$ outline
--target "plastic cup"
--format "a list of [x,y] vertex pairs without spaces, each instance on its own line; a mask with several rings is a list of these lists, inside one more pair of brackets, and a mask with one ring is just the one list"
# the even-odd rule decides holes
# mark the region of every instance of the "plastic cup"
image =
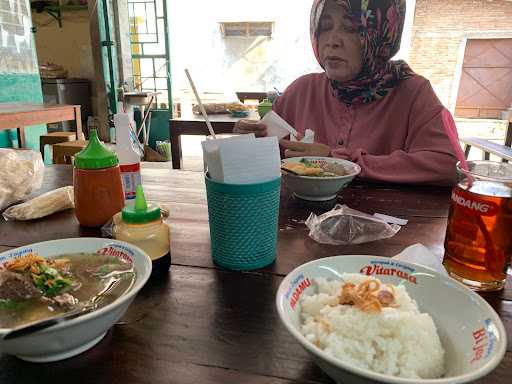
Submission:
[[240,185],[220,183],[212,180],[206,174],[205,179],[207,195],[212,257],[214,262],[221,267],[232,270],[250,270],[262,268],[272,263],[276,257],[276,245],[277,241],[281,178],[255,184]]

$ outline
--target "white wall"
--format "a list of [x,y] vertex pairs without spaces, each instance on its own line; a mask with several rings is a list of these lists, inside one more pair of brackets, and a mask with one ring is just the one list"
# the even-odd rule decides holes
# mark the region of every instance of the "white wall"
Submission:
[[[296,78],[306,73],[322,71],[315,59],[311,46],[309,31],[309,20],[312,0],[218,0],[214,1],[196,0],[169,0],[169,27],[171,38],[171,49],[173,97],[178,99],[190,90],[183,70],[188,67],[200,91],[216,91],[232,94],[236,91],[270,91],[276,86],[281,92]],[[224,38],[221,33],[219,22],[235,22],[252,21],[273,21],[275,24],[272,38],[244,38],[236,37]],[[409,55],[415,7],[415,0],[407,0],[407,14],[401,50],[396,58],[407,59]]]
[[394,59],[408,60],[410,55],[412,40],[414,20],[416,4],[416,0],[406,0],[406,17],[402,37],[400,51],[395,55]]
[[94,81],[94,68],[92,56],[91,39],[89,29],[89,15],[87,10],[80,11],[65,12],[62,22],[62,27],[59,27],[58,22],[46,13],[32,13],[33,22],[37,29],[35,36],[37,50],[38,60],[40,64],[50,62],[63,66],[68,72],[69,77],[85,78]]
[[[322,71],[314,57],[309,38],[309,16],[312,0],[218,0],[214,1],[196,0],[169,0],[169,6],[173,92],[175,97],[189,88],[183,69],[188,67],[198,87],[203,91],[222,91],[230,93],[237,91],[271,91],[275,85],[281,92],[290,82],[305,73]],[[246,38],[236,37],[224,38],[221,33],[219,23],[231,21],[275,21],[273,38]]]

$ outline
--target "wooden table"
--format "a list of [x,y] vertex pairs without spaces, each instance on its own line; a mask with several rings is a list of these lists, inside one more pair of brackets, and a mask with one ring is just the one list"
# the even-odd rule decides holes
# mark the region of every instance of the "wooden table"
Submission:
[[48,104],[32,104],[18,103],[14,104],[0,103],[0,131],[6,129],[17,129],[18,133],[19,143],[20,148],[25,146],[25,127],[32,125],[53,123],[65,121],[74,120],[76,124],[76,140],[83,139],[82,125],[80,105]]
[[[442,252],[449,200],[449,190],[436,188],[379,186],[355,183],[343,193],[343,201],[351,207],[369,212],[376,211],[409,219],[409,223],[392,239],[356,246],[330,246],[318,244],[309,238],[303,222],[311,211],[321,212],[330,208],[328,204],[307,206],[290,197],[284,185],[281,211],[277,262],[264,270],[244,273],[224,271],[214,266],[211,261],[207,211],[204,184],[201,173],[169,170],[163,165],[144,164],[142,173],[147,197],[169,207],[171,214],[169,221],[171,227],[173,264],[168,278],[150,282],[143,288],[126,314],[96,347],[74,358],[53,364],[31,364],[6,355],[0,355],[0,383],[109,383],[191,383],[332,383],[280,323],[275,307],[275,294],[283,276],[302,263],[322,257],[343,254],[371,254],[392,256],[411,244],[421,242],[436,252]],[[0,251],[38,241],[79,236],[98,236],[98,231],[79,228],[72,210],[29,223],[0,222]],[[503,319],[509,338],[508,351],[504,360],[495,371],[477,383],[512,383],[512,286],[510,281],[505,291],[485,296]],[[46,169],[43,191],[71,184],[72,176],[70,166],[53,166]]]
[[[181,135],[209,135],[208,129],[205,120],[201,116],[189,114],[183,117],[170,119],[169,126],[169,132],[171,148],[172,163],[173,169],[181,169],[182,163],[182,156],[181,143],[180,139]],[[235,123],[241,119],[239,118],[235,118],[228,114],[220,114],[216,115],[209,115],[212,126],[216,134],[232,133]],[[251,112],[247,119],[260,120],[256,112]]]

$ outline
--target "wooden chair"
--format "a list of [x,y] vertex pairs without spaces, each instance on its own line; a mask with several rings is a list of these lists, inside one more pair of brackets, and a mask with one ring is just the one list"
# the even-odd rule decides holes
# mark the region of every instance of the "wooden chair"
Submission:
[[472,147],[475,147],[483,151],[483,160],[490,160],[490,153],[501,158],[503,162],[507,162],[512,161],[512,121],[509,121],[505,139],[505,145],[498,144],[488,140],[475,137],[471,137],[461,138],[461,142],[465,144],[465,156],[467,160]]
[[76,140],[72,141],[54,144],[53,147],[53,164],[71,164],[72,156],[79,152],[87,146],[88,141],[84,140]]
[[40,151],[44,162],[44,150],[46,145],[51,145],[64,142],[73,141],[76,136],[76,132],[64,132],[61,131],[57,132],[53,132],[46,134],[40,136]]

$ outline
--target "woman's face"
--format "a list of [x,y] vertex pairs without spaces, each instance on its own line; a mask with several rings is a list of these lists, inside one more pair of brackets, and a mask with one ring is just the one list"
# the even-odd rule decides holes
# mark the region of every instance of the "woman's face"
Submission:
[[346,82],[355,78],[361,72],[363,65],[361,40],[357,28],[353,24],[352,20],[341,5],[336,4],[335,0],[327,0],[321,17],[319,22],[318,33],[318,45],[320,58],[327,75],[329,79],[341,82]]

